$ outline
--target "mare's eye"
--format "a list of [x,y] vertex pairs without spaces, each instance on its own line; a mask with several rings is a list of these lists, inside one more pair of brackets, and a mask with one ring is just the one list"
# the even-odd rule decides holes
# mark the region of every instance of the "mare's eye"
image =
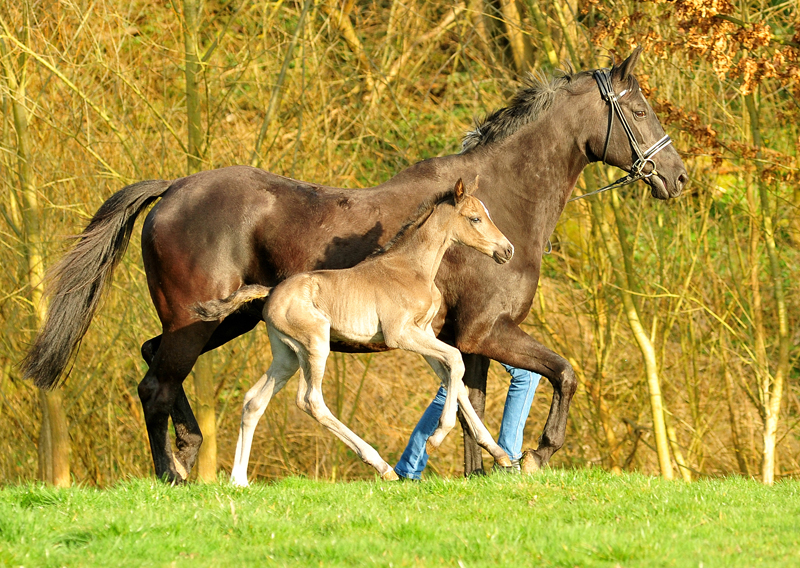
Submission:
[[646,111],[638,110],[633,112],[635,118],[640,119],[644,118],[646,115]]
[[481,222],[481,218],[479,217],[470,217],[469,220],[473,223],[479,223]]

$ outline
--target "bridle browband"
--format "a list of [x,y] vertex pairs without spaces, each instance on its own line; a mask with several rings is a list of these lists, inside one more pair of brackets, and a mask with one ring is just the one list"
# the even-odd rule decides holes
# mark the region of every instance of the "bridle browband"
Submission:
[[[606,68],[595,70],[593,76],[599,88],[603,100],[609,103],[609,123],[603,153],[602,162],[606,163],[607,152],[613,129],[615,113],[620,121],[637,158],[632,164],[630,172],[625,176],[602,188],[570,199],[569,202],[584,198],[611,189],[629,184],[641,179],[645,179],[657,174],[656,166],[652,158],[660,151],[666,147],[672,142],[668,134],[664,136],[643,153],[628,122],[623,113],[612,84],[611,71]],[[649,172],[644,171],[648,163],[652,166]],[[623,91],[620,97],[627,92]]]

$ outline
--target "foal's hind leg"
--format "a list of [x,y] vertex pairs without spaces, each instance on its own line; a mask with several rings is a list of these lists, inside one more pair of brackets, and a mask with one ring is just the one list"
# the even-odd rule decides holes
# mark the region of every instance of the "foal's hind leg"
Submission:
[[273,360],[268,370],[252,388],[245,395],[240,426],[240,430],[231,477],[231,481],[234,485],[243,486],[248,486],[247,470],[254,432],[258,422],[266,409],[272,397],[281,390],[298,369],[299,364],[296,354],[281,339],[279,333],[269,326],[269,334]]

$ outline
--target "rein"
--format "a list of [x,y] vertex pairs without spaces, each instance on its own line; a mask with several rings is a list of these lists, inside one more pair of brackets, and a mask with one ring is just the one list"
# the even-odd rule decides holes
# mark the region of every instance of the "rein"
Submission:
[[[623,91],[618,97],[614,91],[611,76],[611,71],[606,68],[595,70],[594,78],[598,85],[602,98],[610,104],[609,115],[609,124],[605,141],[602,162],[606,163],[607,152],[612,133],[615,113],[618,117],[624,129],[633,150],[638,158],[632,164],[630,172],[625,176],[602,188],[570,199],[568,203],[615,188],[630,184],[641,179],[645,179],[657,174],[656,166],[652,158],[660,151],[672,143],[669,135],[665,135],[648,149],[643,152],[640,147],[629,124],[622,111],[619,101],[619,97],[624,96],[627,91]],[[643,171],[648,164],[652,165],[649,172]]]

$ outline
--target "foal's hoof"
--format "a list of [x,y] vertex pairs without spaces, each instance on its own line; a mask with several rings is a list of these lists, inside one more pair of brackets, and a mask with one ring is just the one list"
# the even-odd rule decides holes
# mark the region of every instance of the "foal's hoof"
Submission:
[[520,460],[520,468],[522,473],[530,474],[540,470],[542,466],[540,459],[534,450],[525,450]]
[[438,448],[431,443],[430,438],[426,443],[426,452],[430,455],[434,453],[434,451]]
[[494,459],[497,466],[505,468],[509,468],[512,467],[512,463],[510,459],[507,454],[503,453],[498,459]]
[[394,469],[391,469],[385,473],[381,475],[382,480],[387,481],[397,481],[400,479],[396,472],[395,473]]

